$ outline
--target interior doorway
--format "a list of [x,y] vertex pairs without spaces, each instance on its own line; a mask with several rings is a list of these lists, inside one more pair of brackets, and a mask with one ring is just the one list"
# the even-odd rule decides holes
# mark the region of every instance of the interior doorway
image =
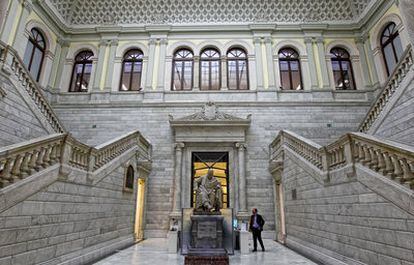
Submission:
[[135,227],[134,231],[136,240],[139,241],[144,239],[144,220],[145,188],[145,179],[141,178],[138,178],[137,185],[137,191],[136,210],[135,223]]
[[194,180],[204,175],[206,175],[209,168],[212,168],[214,172],[214,176],[217,178],[221,185],[223,192],[222,194],[223,208],[230,208],[229,191],[229,169],[228,171],[229,157],[228,152],[192,152],[192,162],[191,195],[191,201],[190,205],[195,208],[195,197],[196,195],[194,191]]

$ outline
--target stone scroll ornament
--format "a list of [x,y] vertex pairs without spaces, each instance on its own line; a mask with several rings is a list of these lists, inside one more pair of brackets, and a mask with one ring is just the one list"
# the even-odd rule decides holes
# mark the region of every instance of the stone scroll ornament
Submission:
[[201,214],[216,214],[220,213],[220,209],[222,208],[222,195],[223,191],[220,183],[214,175],[214,171],[210,167],[206,175],[202,176],[194,181],[194,187],[196,195],[194,212]]

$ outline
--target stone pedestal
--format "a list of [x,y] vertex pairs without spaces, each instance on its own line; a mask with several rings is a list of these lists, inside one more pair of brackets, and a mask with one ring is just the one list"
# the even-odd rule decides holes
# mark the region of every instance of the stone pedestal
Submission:
[[248,254],[249,252],[249,241],[250,233],[247,231],[240,231],[240,250],[241,254]]
[[228,256],[213,256],[209,257],[205,256],[186,256],[185,259],[185,265],[212,265],[210,264],[219,265],[227,265],[229,264],[229,260]]
[[177,253],[178,249],[178,231],[169,231],[167,236],[168,242],[168,253],[173,254]]
[[221,215],[191,215],[191,239],[189,253],[191,255],[214,256],[222,255],[226,255],[227,253],[224,247],[223,240],[224,242],[223,225],[224,217]]

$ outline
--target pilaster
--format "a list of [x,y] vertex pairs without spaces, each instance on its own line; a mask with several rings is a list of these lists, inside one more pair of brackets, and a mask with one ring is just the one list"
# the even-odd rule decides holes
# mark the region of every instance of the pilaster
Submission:
[[150,38],[148,43],[149,47],[148,64],[146,65],[148,65],[146,77],[145,88],[147,90],[152,90],[153,77],[154,67],[155,56],[156,40],[155,38]]
[[273,60],[272,37],[266,37],[265,40],[266,53],[267,61],[268,79],[268,83],[269,89],[276,89],[275,72]]
[[322,84],[321,84],[323,89],[329,89],[331,88],[329,78],[327,67],[327,64],[325,56],[325,50],[324,41],[323,37],[317,37],[315,41],[316,43],[318,54],[319,61],[321,72],[322,80]]
[[246,144],[240,142],[235,145],[237,149],[238,157],[238,166],[239,180],[238,178],[239,188],[238,192],[239,194],[238,198],[239,200],[239,213],[247,213],[247,202],[246,181],[246,172],[245,167],[246,169],[245,160],[245,156]]
[[255,51],[256,71],[257,81],[256,79],[257,84],[257,88],[258,90],[263,89],[264,85],[263,84],[263,71],[262,52],[261,45],[262,41],[260,37],[255,37],[254,39]]
[[157,84],[157,90],[164,90],[164,86],[165,82],[164,81],[165,77],[165,73],[166,53],[166,47],[168,43],[168,41],[166,38],[162,38],[159,43],[160,43],[159,62],[158,67],[159,67],[158,71]]
[[367,56],[365,50],[364,44],[366,40],[366,38],[360,37],[358,38],[355,39],[355,40],[360,57],[360,61],[362,69],[362,75],[363,83],[365,88],[369,88],[372,84],[370,76],[368,64],[367,60]]
[[368,35],[366,38],[365,45],[364,45],[366,50],[367,60],[367,61],[369,64],[371,70],[370,73],[372,84],[374,87],[378,85],[379,85],[379,80],[377,67],[374,61],[374,54],[371,48],[370,42],[370,38]]
[[114,68],[115,62],[116,52],[118,45],[118,40],[116,39],[112,40],[111,40],[109,45],[110,47],[109,55],[109,59],[107,63],[108,65],[107,69],[105,82],[104,89],[107,91],[111,91],[112,89],[112,82],[114,75]]
[[222,55],[220,58],[221,66],[221,90],[228,90],[227,81],[227,60],[226,55]]
[[25,33],[25,27],[29,16],[32,11],[33,7],[30,1],[26,0],[22,1],[23,8],[18,24],[16,32],[16,34],[14,38],[13,46],[18,53],[23,59],[24,55],[24,54],[27,43],[27,36]]
[[19,1],[13,0],[11,0],[11,3],[8,11],[7,12],[6,16],[0,36],[0,40],[5,43],[10,44],[12,43],[8,41],[10,40],[13,27],[15,20],[18,15],[18,11]]
[[[62,88],[61,85],[63,71],[66,59],[69,49],[69,43],[67,40],[59,38],[57,42],[57,46],[61,48],[60,49],[59,57],[55,56],[55,62],[57,62],[57,66],[55,63],[54,68],[56,68],[56,72],[55,76],[52,81],[52,79],[51,78],[50,86],[54,88],[59,88],[60,86],[60,91],[64,91],[62,90],[67,89],[69,88]],[[71,75],[70,71],[67,75]]]
[[174,147],[175,149],[175,155],[174,176],[174,189],[173,204],[173,208],[172,212],[175,213],[180,213],[182,208],[181,199],[182,176],[182,154],[184,146],[185,146],[184,143],[180,142],[181,143],[176,143]]
[[318,84],[317,73],[316,69],[315,58],[313,48],[313,43],[312,38],[306,36],[305,41],[308,58],[309,71],[311,79],[311,89],[317,89],[319,88]]
[[106,40],[101,40],[99,44],[98,59],[95,70],[95,73],[92,87],[94,91],[99,91],[100,89],[100,84],[103,77],[103,72],[105,57],[106,50],[109,45],[110,45],[110,41]]
[[200,58],[199,56],[195,56],[194,57],[193,75],[194,76],[193,85],[193,90],[199,90],[200,88],[199,89],[200,79],[199,81],[200,75]]

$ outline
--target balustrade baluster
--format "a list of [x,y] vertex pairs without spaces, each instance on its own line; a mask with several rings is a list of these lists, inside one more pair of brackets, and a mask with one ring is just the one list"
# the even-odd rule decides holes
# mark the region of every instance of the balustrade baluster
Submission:
[[43,168],[43,161],[45,148],[44,147],[40,147],[40,150],[39,150],[35,164],[36,165],[35,168],[38,172],[39,171]]
[[11,172],[11,180],[13,183],[17,182],[20,178],[20,169],[22,162],[23,158],[22,155],[17,155],[13,160],[13,166]]
[[13,163],[13,158],[8,158],[4,161],[3,168],[0,172],[0,184],[2,188],[3,188],[11,184],[12,182],[10,171],[11,171]]
[[368,165],[371,169],[376,170],[377,170],[378,166],[378,158],[376,153],[376,149],[375,151],[374,147],[370,147],[372,148],[369,148],[369,152],[371,159],[371,160]]
[[392,178],[398,181],[402,182],[403,173],[398,157],[392,154],[391,159],[393,166],[394,169],[392,173]]
[[26,152],[24,155],[23,160],[21,166],[20,174],[21,178],[24,178],[30,175],[31,171],[29,167],[31,156],[32,158],[32,154],[30,152]]
[[379,149],[376,151],[376,155],[378,159],[378,163],[377,168],[376,170],[382,174],[384,174],[384,170],[386,166],[383,152],[381,152],[383,151]]
[[368,164],[371,160],[370,150],[368,149],[371,149],[367,146],[363,146],[364,160],[360,161],[365,165]]
[[409,188],[411,188],[411,182],[414,178],[413,173],[411,170],[409,165],[406,159],[407,158],[404,158],[400,159],[401,166],[403,173],[402,180],[403,184],[407,186]]

